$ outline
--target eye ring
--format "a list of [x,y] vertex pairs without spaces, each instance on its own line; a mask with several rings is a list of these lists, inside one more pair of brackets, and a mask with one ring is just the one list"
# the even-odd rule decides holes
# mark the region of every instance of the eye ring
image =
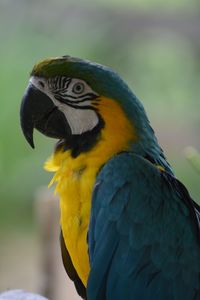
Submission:
[[82,82],[78,82],[76,83],[75,83],[72,90],[75,94],[79,94],[83,93],[85,87],[83,83]]

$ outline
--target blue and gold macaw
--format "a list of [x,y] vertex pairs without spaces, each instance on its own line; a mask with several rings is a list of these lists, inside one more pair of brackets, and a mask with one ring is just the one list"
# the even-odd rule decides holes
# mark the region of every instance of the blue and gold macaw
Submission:
[[158,143],[141,103],[121,78],[112,69],[98,64],[68,56],[46,59],[35,65],[31,73],[29,84],[21,103],[21,125],[25,136],[30,145],[34,148],[33,133],[34,127],[47,136],[59,139],[53,155],[46,163],[45,168],[55,173],[51,183],[57,182],[56,190],[60,196],[61,228],[61,246],[64,265],[69,276],[74,282],[79,295],[89,300],[200,300],[200,208],[191,198],[185,187],[177,180]]

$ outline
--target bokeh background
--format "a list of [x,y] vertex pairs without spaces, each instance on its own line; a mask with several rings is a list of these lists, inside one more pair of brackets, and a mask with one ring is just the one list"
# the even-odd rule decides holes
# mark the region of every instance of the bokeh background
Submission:
[[[0,195],[0,291],[10,288],[23,288],[35,292],[43,291],[41,275],[42,271],[41,252],[41,233],[35,204],[41,196],[40,187],[48,184],[52,174],[47,174],[43,169],[43,163],[51,153],[55,142],[36,133],[35,138],[36,149],[33,151],[25,141],[20,130],[19,117],[19,105],[32,67],[38,60],[51,56],[57,56],[67,54],[95,61],[110,66],[120,73],[144,104],[152,125],[169,161],[172,165],[177,176],[187,187],[198,203],[200,199],[200,174],[188,161],[185,154],[185,148],[191,146],[200,149],[199,129],[200,125],[200,2],[196,0],[104,0],[98,1],[42,0],[0,0],[0,178],[1,182]],[[69,296],[68,290],[53,299],[78,299],[74,296]],[[67,284],[64,272],[59,278],[60,289]],[[58,250],[58,267],[62,269]],[[55,243],[60,243],[56,238]]]

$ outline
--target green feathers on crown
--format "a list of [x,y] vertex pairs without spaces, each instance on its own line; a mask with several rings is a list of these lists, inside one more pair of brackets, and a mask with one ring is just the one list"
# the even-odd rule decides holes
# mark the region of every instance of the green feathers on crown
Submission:
[[42,61],[35,65],[31,73],[31,76],[35,76],[48,78],[58,76],[64,76],[73,78],[77,78],[81,79],[85,81],[100,95],[102,95],[116,99],[118,98],[127,98],[127,91],[130,97],[131,92],[128,87],[115,71],[110,68],[90,61],[72,57],[68,56],[61,56],[63,57],[58,57],[46,59]]
[[36,64],[33,69],[31,73],[31,76],[45,77],[47,78],[56,76],[61,75],[67,75],[69,74],[70,64],[73,63],[79,62],[83,62],[83,60],[76,58],[71,57],[66,55],[67,56],[57,57],[52,57],[41,61]]
[[45,77],[46,78],[57,76],[66,76],[74,78],[79,78],[85,80],[94,78],[94,74],[96,76],[101,75],[99,76],[106,75],[116,75],[116,73],[111,69],[102,65],[86,60],[65,55],[61,57],[54,57],[43,60],[36,64],[31,72],[31,76]]

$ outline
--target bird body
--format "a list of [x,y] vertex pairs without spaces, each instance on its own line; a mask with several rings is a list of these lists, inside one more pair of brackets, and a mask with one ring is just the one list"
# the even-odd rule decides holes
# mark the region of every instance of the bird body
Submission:
[[185,187],[177,180],[158,143],[141,103],[120,77],[111,69],[91,62],[65,56],[43,61],[35,66],[32,71],[29,85],[21,104],[21,123],[24,134],[29,143],[33,146],[33,128],[48,136],[59,139],[54,154],[45,164],[46,170],[56,172],[50,184],[56,183],[56,190],[60,196],[61,226],[61,247],[64,266],[69,276],[74,282],[79,294],[89,300],[161,300],[198,300],[200,296],[200,208],[190,197]]

